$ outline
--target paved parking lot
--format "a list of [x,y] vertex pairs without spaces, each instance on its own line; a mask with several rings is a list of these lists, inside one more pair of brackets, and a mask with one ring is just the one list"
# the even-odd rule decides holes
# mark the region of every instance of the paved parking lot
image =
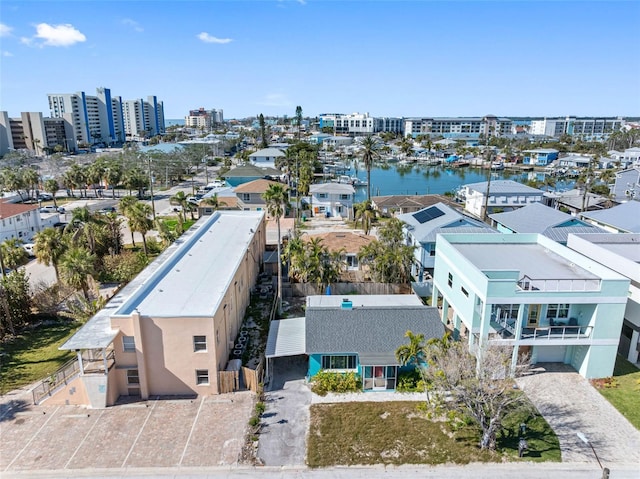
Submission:
[[111,407],[101,410],[90,409],[74,406],[28,406],[5,414],[0,423],[2,438],[0,445],[0,471],[11,472],[34,470],[69,470],[91,468],[118,468],[220,466],[236,464],[243,443],[247,423],[252,411],[255,396],[248,391],[222,395],[189,399],[154,400]]

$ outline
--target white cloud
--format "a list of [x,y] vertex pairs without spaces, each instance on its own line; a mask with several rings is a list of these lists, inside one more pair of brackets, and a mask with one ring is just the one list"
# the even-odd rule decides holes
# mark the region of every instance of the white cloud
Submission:
[[197,38],[206,43],[226,44],[232,42],[233,40],[229,38],[218,38],[213,36],[206,32],[201,32],[201,33],[197,35]]
[[144,30],[138,22],[132,19],[129,18],[125,18],[120,22],[124,25],[131,27],[134,31],[139,32],[143,32]]
[[265,96],[264,100],[258,103],[259,105],[273,107],[292,107],[293,103],[285,94],[279,93],[270,93]]
[[73,45],[73,44],[86,41],[86,36],[70,24],[52,25],[45,23],[36,24],[36,35],[32,38],[22,38],[21,41],[26,44],[32,44],[35,37],[44,41],[38,45],[41,46],[62,46],[64,47]]
[[11,57],[14,55],[11,52],[7,51],[2,51],[1,54],[3,57]]
[[3,37],[11,35],[11,30],[12,32],[13,28],[9,26],[2,23],[0,23],[0,37]]

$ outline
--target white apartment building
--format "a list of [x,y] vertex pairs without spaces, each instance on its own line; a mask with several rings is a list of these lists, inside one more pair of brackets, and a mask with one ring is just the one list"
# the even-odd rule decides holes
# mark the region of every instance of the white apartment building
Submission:
[[71,125],[61,118],[43,118],[42,112],[22,112],[19,118],[10,118],[7,111],[2,111],[0,115],[0,156],[11,150],[29,149],[37,155],[42,155],[45,151],[58,145],[62,145],[66,149],[76,149]]
[[511,134],[512,126],[512,121],[507,118],[501,118],[491,115],[487,115],[483,117],[436,117],[408,118],[404,120],[404,135],[414,137],[421,135],[433,135],[442,136],[446,138],[455,138],[459,136],[472,137],[477,137],[480,135],[500,136]]
[[529,133],[533,135],[541,135],[553,137],[559,137],[566,134],[571,135],[580,136],[587,140],[607,138],[612,133],[621,129],[623,122],[622,118],[603,117],[595,118],[580,118],[568,116],[564,118],[544,118],[531,121]]
[[138,138],[142,136],[150,137],[165,133],[165,124],[164,117],[163,102],[159,101],[156,96],[149,96],[146,102],[144,99],[128,100],[123,102],[123,112],[124,126],[127,139]]
[[190,110],[189,115],[185,116],[185,127],[206,130],[210,129],[214,125],[223,123],[223,109],[215,109],[207,110],[202,107],[196,110]]
[[383,132],[403,133],[404,119],[399,117],[372,117],[367,113],[356,113],[350,114],[329,113],[320,115],[320,127],[329,127],[333,128],[336,134],[356,136],[363,136]]

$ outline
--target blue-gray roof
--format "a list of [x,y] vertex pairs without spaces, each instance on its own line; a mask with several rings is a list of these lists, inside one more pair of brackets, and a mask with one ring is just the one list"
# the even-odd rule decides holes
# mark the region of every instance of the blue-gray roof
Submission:
[[591,211],[582,213],[583,218],[591,219],[601,224],[613,227],[617,229],[631,233],[640,233],[640,201],[630,201],[608,209],[596,211]]
[[605,231],[595,226],[587,224],[570,215],[555,209],[546,206],[539,203],[534,203],[509,212],[497,213],[489,215],[491,219],[504,226],[514,232],[519,233],[539,233],[551,239],[560,243],[566,243],[569,234],[601,233],[605,233]]
[[[512,180],[492,180],[490,186],[490,194],[511,194],[534,195],[542,195],[543,191]],[[487,181],[463,185],[470,190],[478,191],[486,195],[487,185]]]
[[339,307],[308,307],[306,311],[306,354],[355,353],[363,357],[375,357],[379,365],[397,365],[395,350],[408,341],[404,334],[409,330],[416,334],[424,334],[426,340],[443,337],[444,329],[438,310],[434,307],[420,306],[354,306],[352,310]]
[[[489,226],[482,222],[471,218],[442,203],[436,203],[435,205],[424,208],[417,212],[398,215],[400,220],[406,223],[411,234],[416,240],[422,243],[436,242],[437,233],[469,233],[476,232],[489,233],[494,232]],[[421,222],[420,219],[420,213],[426,211],[432,211],[433,207],[441,214],[429,216],[434,218]]]

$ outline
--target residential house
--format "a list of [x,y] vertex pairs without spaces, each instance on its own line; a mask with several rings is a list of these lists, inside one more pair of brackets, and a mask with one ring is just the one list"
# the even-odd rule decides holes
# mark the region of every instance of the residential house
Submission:
[[324,133],[316,133],[306,138],[306,141],[312,144],[322,144],[324,140],[332,136],[332,135]]
[[249,155],[249,159],[252,165],[265,168],[276,168],[275,164],[278,159],[285,157],[285,153],[281,149],[277,148],[273,148],[269,148],[261,149]]
[[525,150],[523,158],[523,164],[527,165],[538,166],[547,166],[558,158],[558,150],[541,148],[542,149]]
[[640,361],[640,234],[608,234],[602,235],[580,234],[582,235],[569,235],[568,246],[573,249],[630,279],[629,293],[626,305],[618,349],[618,353],[632,363],[639,365]]
[[267,167],[260,167],[250,164],[246,164],[235,167],[223,175],[222,176],[230,186],[235,186],[255,180],[263,178],[270,179],[274,179],[282,177],[283,173],[278,169]]
[[426,340],[442,337],[445,331],[436,308],[424,306],[416,295],[374,295],[330,296],[307,296],[306,317],[288,319],[271,322],[265,355],[268,362],[278,357],[307,354],[309,358],[307,377],[311,379],[321,370],[336,372],[355,372],[362,378],[363,391],[395,391],[400,364],[395,355],[397,348],[407,343],[406,332],[411,331],[416,334],[423,334]]
[[77,351],[79,376],[51,399],[54,403],[83,404],[98,407],[113,405],[121,395],[145,400],[153,396],[211,395],[220,393],[218,372],[225,369],[240,330],[245,310],[250,301],[250,292],[257,279],[265,246],[265,216],[263,212],[219,212],[201,219],[115,296],[59,349]]
[[342,259],[346,265],[345,270],[341,275],[340,281],[359,282],[364,280],[364,272],[358,258],[358,254],[362,248],[376,239],[374,236],[367,235],[353,231],[349,232],[330,232],[318,234],[304,234],[301,238],[305,241],[309,241],[313,238],[322,240],[322,245],[326,247],[331,253],[339,252]]
[[538,233],[566,246],[569,234],[606,233],[606,231],[561,211],[549,207],[539,203],[535,203],[513,211],[501,213],[490,214],[491,223],[499,232],[507,234],[516,233]]
[[457,205],[447,197],[443,195],[433,195],[403,195],[375,196],[371,198],[372,207],[381,215],[387,217],[394,215],[399,215],[407,213],[414,213],[421,209],[438,203],[442,203],[451,206]]
[[545,192],[542,202],[546,206],[563,211],[575,216],[584,211],[599,210],[605,208],[611,204],[611,200],[605,196],[592,193],[582,188],[580,189],[575,189],[559,192]]
[[435,262],[432,304],[442,303],[442,320],[451,323],[455,336],[463,335],[473,353],[489,345],[513,347],[512,368],[516,366],[519,353],[529,352],[533,363],[560,362],[572,365],[585,378],[597,378],[611,376],[613,372],[629,289],[628,279],[595,261],[540,234],[511,234],[495,235],[471,234],[445,235],[438,236]]
[[242,210],[254,210],[261,211],[267,209],[266,202],[263,197],[264,193],[268,190],[271,185],[281,185],[286,190],[287,186],[275,181],[263,179],[258,179],[240,185],[235,188],[238,208]]
[[353,220],[353,209],[355,193],[354,187],[350,184],[332,183],[322,183],[310,185],[311,204],[313,216],[341,217],[349,220]]
[[25,243],[32,241],[33,236],[44,228],[37,204],[18,204],[9,202],[5,200],[0,202],[0,242],[10,239],[18,239]]
[[638,167],[616,172],[614,185],[611,191],[612,196],[615,201],[620,203],[635,200],[640,200],[640,166]]
[[441,202],[413,213],[398,215],[399,219],[405,223],[404,230],[407,244],[415,247],[414,254],[414,263],[412,267],[412,274],[421,282],[432,275],[435,261],[436,247],[436,237],[442,233],[496,233],[489,226],[482,222],[465,215]]
[[589,167],[590,163],[594,161],[594,158],[590,156],[573,154],[569,154],[568,156],[558,158],[557,164],[559,167],[570,168],[585,168]]
[[353,138],[346,136],[330,136],[323,139],[322,144],[323,149],[335,149],[339,147],[350,146],[353,142]]
[[593,211],[588,211],[580,214],[580,218],[589,223],[597,226],[607,231],[615,233],[640,233],[640,201],[629,201],[608,209]]
[[633,147],[627,149],[623,152],[612,150],[607,153],[609,157],[610,157],[625,167],[633,166],[640,167],[640,147]]
[[487,214],[498,212],[509,211],[525,206],[528,204],[541,202],[543,197],[543,191],[511,180],[495,180],[490,183],[489,197],[487,203],[487,190],[488,182],[480,182],[461,186],[460,192],[465,202],[464,209],[471,214],[480,218],[484,217],[485,206],[487,210]]

